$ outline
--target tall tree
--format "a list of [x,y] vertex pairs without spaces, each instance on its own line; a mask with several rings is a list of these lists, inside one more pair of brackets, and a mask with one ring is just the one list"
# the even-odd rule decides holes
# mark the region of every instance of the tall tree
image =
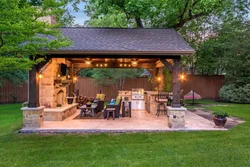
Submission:
[[[71,19],[67,17],[64,17],[66,12],[66,4],[64,1],[50,0],[33,1],[25,0],[1,0],[0,3],[0,69],[2,70],[1,74],[10,72],[9,74],[13,73],[13,70],[23,71],[27,71],[33,65],[43,60],[36,57],[37,55],[41,56],[44,55],[44,51],[48,49],[56,49],[60,47],[68,46],[70,44],[69,40],[64,37],[60,34],[60,30],[55,29]],[[57,20],[57,24],[51,25],[48,23],[41,20],[42,18],[47,16],[53,16]],[[0,75],[0,78],[3,79],[11,75]],[[29,56],[33,57],[30,61]],[[11,79],[11,76],[6,78]],[[15,79],[13,77],[13,82]]]
[[206,74],[210,75],[219,74],[225,73],[225,68],[222,67],[226,64],[222,64],[222,56],[219,52],[220,47],[217,47],[224,41],[218,41],[217,38],[218,38],[222,28],[225,23],[229,24],[233,24],[236,20],[248,19],[248,15],[249,11],[248,8],[249,2],[245,0],[238,0],[236,1],[232,1],[233,3],[226,5],[224,9],[220,12],[216,14],[211,14],[211,15],[198,18],[187,23],[179,29],[179,31],[187,42],[194,48],[197,52],[191,56],[186,56],[182,57],[183,70],[190,72],[193,74],[199,73],[200,74]]

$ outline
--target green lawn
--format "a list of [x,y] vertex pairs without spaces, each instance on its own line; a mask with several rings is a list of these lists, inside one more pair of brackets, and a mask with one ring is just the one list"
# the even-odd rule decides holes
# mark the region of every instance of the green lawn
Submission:
[[239,166],[250,166],[250,105],[230,104],[227,106],[217,106],[207,107],[207,109],[214,110],[221,110],[226,111],[231,115],[237,116],[247,121],[243,124],[239,125],[228,131],[204,132],[178,132],[156,133],[111,134],[59,134],[55,135],[27,134],[19,134],[16,132],[20,129],[22,122],[22,114],[18,103],[13,105],[0,105],[0,167],[22,166],[26,167],[45,166],[53,167],[64,166],[74,167],[87,166],[141,166],[143,167],[148,166],[152,167],[165,166],[186,166],[191,167],[200,166],[204,167]]

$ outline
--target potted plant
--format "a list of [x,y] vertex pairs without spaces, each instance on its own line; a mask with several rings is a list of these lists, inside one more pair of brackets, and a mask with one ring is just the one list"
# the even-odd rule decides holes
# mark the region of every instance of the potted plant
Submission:
[[91,102],[87,102],[86,105],[87,107],[91,107],[92,103]]
[[220,127],[224,127],[225,124],[227,120],[226,116],[227,117],[228,117],[228,113],[220,111],[214,111],[213,114],[214,115],[213,120],[216,126]]

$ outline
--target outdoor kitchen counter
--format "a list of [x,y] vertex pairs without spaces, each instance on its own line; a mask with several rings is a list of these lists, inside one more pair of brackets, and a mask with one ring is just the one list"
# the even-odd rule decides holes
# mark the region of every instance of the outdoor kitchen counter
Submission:
[[157,111],[157,104],[158,104],[155,100],[155,96],[159,95],[158,94],[158,92],[156,91],[145,91],[145,105],[146,111],[150,113],[151,114],[156,115]]

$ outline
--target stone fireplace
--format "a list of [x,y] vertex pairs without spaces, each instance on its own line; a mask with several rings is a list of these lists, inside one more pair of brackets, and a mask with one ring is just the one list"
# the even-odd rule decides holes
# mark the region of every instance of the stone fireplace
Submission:
[[65,100],[66,96],[65,97],[65,93],[62,89],[60,90],[59,91],[56,96],[57,105],[59,105],[63,106],[65,104]]
[[[59,68],[59,64],[63,63],[66,64],[67,64],[66,60],[63,58],[53,58],[48,66],[42,71],[43,77],[40,81],[40,98],[39,96],[40,104],[41,106],[45,106],[45,108],[56,108],[58,104],[61,104],[62,106],[66,105],[66,87],[70,84],[63,84],[55,81],[58,80]],[[66,80],[66,76],[60,76],[60,80]],[[67,65],[70,66],[70,64]]]
[[[60,76],[59,78],[59,66],[61,63],[66,64],[69,68],[71,64],[68,62],[63,58],[53,58],[44,69],[42,69],[43,78],[39,80],[40,87],[39,91],[40,97],[39,95],[40,104],[41,106],[45,106],[44,113],[44,121],[61,121],[75,113],[77,110],[77,103],[73,104],[67,105],[66,100],[66,91],[68,85],[69,87],[70,82],[66,81],[66,76]],[[61,104],[61,107],[57,107],[60,106],[57,104]]]

